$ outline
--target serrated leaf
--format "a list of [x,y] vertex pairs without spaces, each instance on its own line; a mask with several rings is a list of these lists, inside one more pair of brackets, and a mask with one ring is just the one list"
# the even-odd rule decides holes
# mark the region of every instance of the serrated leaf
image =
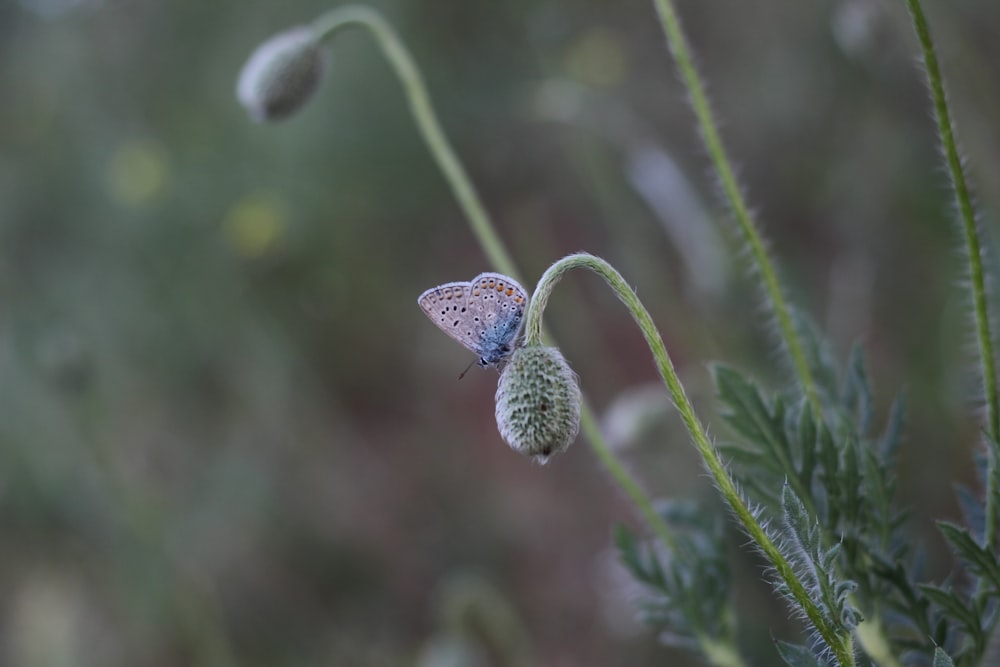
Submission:
[[755,384],[745,378],[733,369],[717,364],[712,370],[719,397],[728,409],[723,416],[734,430],[755,444],[773,453],[777,449],[781,449],[780,441],[784,439],[782,415],[774,416]]
[[888,463],[893,460],[898,450],[901,439],[902,429],[905,416],[905,395],[901,393],[894,401],[890,409],[885,430],[880,440],[879,447],[879,451],[883,463]]
[[[984,434],[984,439],[986,443],[988,457],[994,461],[993,471],[994,477],[991,484],[986,484],[986,489],[992,489],[993,493],[993,503],[1000,506],[1000,443],[993,439],[987,434]],[[987,466],[987,471],[989,470],[989,466]]]
[[826,663],[821,661],[811,650],[804,646],[789,643],[782,641],[776,641],[776,648],[783,661],[790,667],[826,667]]
[[772,510],[776,508],[780,507],[780,500],[775,485],[772,480],[755,477],[739,478],[740,483],[749,496],[753,498],[764,506]]
[[823,522],[828,526],[838,526],[840,522],[844,500],[839,468],[840,453],[833,435],[827,425],[822,423],[819,431],[818,448],[821,469],[820,480],[827,496],[826,503],[826,515]]
[[620,557],[627,570],[636,578],[641,579],[644,573],[639,553],[639,547],[637,537],[623,525],[617,524],[614,528],[614,542],[619,552]]
[[749,442],[716,442],[716,448],[723,457],[739,466],[750,467],[764,467],[776,473],[780,473],[780,468],[771,458],[763,456],[762,449]]
[[948,627],[947,619],[941,617],[935,627],[932,637],[932,641],[936,644],[943,644],[947,641],[949,628]]
[[797,433],[801,456],[800,477],[805,488],[811,488],[816,467],[818,462],[817,441],[818,432],[811,408],[804,397],[799,407],[799,422],[797,426]]
[[662,518],[674,527],[684,528],[704,526],[704,514],[699,512],[696,503],[689,500],[668,498],[664,499],[657,499],[654,503],[655,510]]
[[978,613],[964,600],[949,590],[930,585],[919,585],[919,589],[923,592],[925,596],[940,607],[948,615],[956,619],[970,632],[981,627]]
[[936,647],[934,652],[933,667],[954,667],[954,663],[949,655],[939,647]]
[[844,512],[850,521],[856,521],[861,514],[862,507],[861,494],[861,476],[859,467],[857,450],[858,444],[853,435],[845,435],[848,440],[843,457],[842,469],[839,476],[842,481],[843,495],[845,511]]
[[890,472],[884,468],[875,451],[866,447],[862,452],[862,473],[867,497],[872,509],[868,524],[873,526],[879,537],[879,546],[883,549],[887,547],[894,529],[893,523],[896,519],[897,513],[893,511],[893,503],[895,488],[893,481],[889,476]]
[[[988,464],[987,451],[977,449],[972,453],[972,458],[976,475],[976,479],[980,486],[985,488],[987,481]],[[987,434],[983,433],[984,439],[988,439]]]
[[832,547],[822,554],[821,562],[822,568],[828,570],[832,569],[840,553],[841,547],[841,543],[833,544]]
[[658,558],[657,543],[640,539],[622,526],[616,526],[614,539],[626,568],[644,588],[639,604],[643,621],[667,633],[661,638],[673,645],[694,648],[705,639],[732,644],[734,612],[731,607],[731,578],[726,557],[724,522],[716,512],[698,511],[694,503],[687,501],[658,501],[653,505],[674,532],[677,547],[671,550],[669,558]]
[[652,588],[663,590],[665,586],[665,576],[659,561],[652,549],[644,549],[640,539],[619,523],[615,528],[614,540],[623,564],[636,580]]
[[858,420],[858,434],[866,434],[869,428],[872,409],[872,396],[870,387],[864,367],[863,349],[860,344],[856,343],[852,346],[847,366],[847,376],[843,393],[843,403],[856,412]]
[[837,383],[838,367],[828,343],[820,334],[809,318],[802,313],[794,305],[790,304],[789,309],[795,328],[799,335],[808,362],[817,384],[824,389],[824,393],[830,396],[835,396],[838,390]]
[[973,572],[989,580],[995,589],[1000,590],[1000,566],[995,555],[988,549],[981,547],[966,529],[944,521],[940,521],[936,523],[943,535],[959,555],[967,562]]
[[818,531],[814,530],[813,521],[803,503],[787,483],[782,488],[782,502],[783,522],[790,535],[804,552],[803,557],[812,561],[812,555],[816,553],[819,547],[817,536]]
[[955,484],[955,491],[956,497],[963,517],[970,532],[978,542],[984,534],[985,521],[986,517],[985,512],[985,508],[977,494],[974,491],[963,485]]

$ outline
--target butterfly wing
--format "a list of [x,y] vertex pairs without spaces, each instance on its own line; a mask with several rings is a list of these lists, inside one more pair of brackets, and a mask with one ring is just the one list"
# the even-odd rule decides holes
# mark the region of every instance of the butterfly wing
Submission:
[[524,312],[527,306],[528,298],[524,288],[514,280],[501,274],[488,272],[479,275],[471,281],[470,306],[473,315],[472,324],[477,326],[472,330],[478,335],[478,347],[473,349],[486,363],[498,363],[511,352],[522,325]]
[[422,293],[418,299],[418,304],[428,318],[449,336],[470,350],[478,354],[481,331],[471,324],[475,321],[469,316],[470,298],[473,284],[465,282],[451,282],[429,289]]
[[482,273],[469,283],[455,282],[438,286],[425,291],[418,299],[418,304],[429,319],[448,335],[479,356],[483,365],[499,363],[511,352],[522,325],[523,317],[528,300],[527,292],[514,280],[499,273]]

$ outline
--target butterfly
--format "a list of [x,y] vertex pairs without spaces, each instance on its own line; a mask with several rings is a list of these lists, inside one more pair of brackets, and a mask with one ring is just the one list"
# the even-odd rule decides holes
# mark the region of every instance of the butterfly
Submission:
[[528,297],[523,287],[511,278],[498,273],[487,272],[479,275],[469,282],[451,282],[427,290],[420,295],[417,303],[429,319],[445,333],[479,356],[479,365],[485,367],[492,364],[499,367],[513,350],[516,339],[521,329],[525,310],[528,303]]

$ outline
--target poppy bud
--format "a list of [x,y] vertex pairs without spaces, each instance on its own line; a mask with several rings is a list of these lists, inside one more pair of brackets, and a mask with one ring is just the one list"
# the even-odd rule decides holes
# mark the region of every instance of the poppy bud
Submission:
[[499,431],[504,439],[512,448],[542,464],[546,463],[549,457],[564,450],[575,440],[580,428],[581,394],[577,377],[557,348],[533,345],[514,350],[502,371],[496,395],[496,417]]
[[259,122],[280,120],[291,115],[304,105],[318,88],[325,69],[326,56],[313,28],[302,26],[279,33],[261,44],[248,59],[240,73],[237,85],[237,97],[253,120]]

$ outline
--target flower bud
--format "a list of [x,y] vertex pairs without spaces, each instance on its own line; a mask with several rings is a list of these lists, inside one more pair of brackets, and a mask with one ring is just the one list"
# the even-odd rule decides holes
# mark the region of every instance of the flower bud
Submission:
[[514,449],[543,464],[553,455],[565,449],[575,440],[580,427],[581,394],[577,378],[557,348],[533,345],[516,349],[502,371],[496,395],[496,417],[499,431],[506,442]]
[[306,26],[287,30],[272,37],[260,45],[249,58],[240,73],[237,85],[237,97],[253,120],[259,122],[280,120],[292,114],[305,104],[318,88],[325,68],[325,54],[314,30]]

